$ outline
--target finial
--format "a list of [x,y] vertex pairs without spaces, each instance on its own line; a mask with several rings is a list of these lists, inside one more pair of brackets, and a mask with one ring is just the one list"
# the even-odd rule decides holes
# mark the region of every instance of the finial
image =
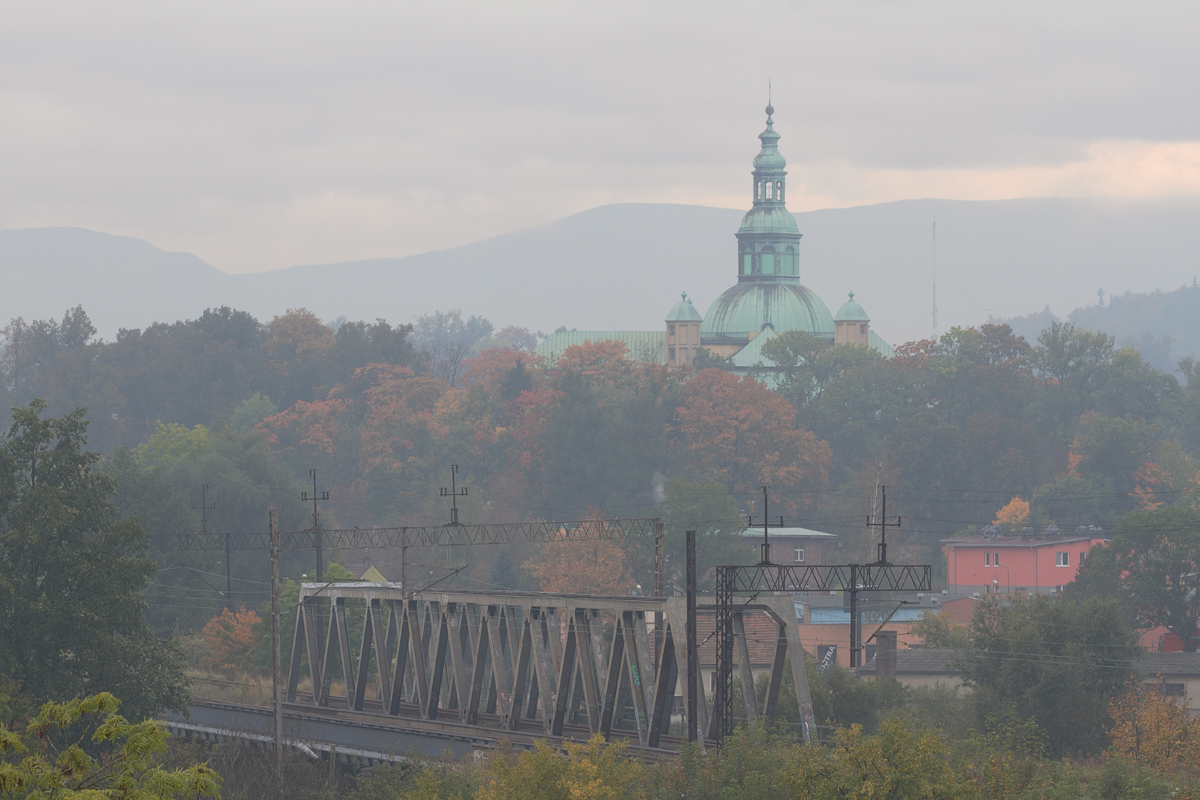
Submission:
[[772,116],[774,112],[771,97],[771,79],[769,79],[768,84],[768,105],[765,110],[768,117]]
[[854,298],[854,293],[855,292],[851,291],[849,293],[849,298],[852,302]]
[[681,299],[685,301],[687,300],[687,296],[686,291],[682,291],[684,292],[681,292]]

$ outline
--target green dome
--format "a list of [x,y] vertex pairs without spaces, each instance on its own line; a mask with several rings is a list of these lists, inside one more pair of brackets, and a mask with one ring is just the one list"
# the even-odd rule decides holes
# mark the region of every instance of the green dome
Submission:
[[854,301],[854,294],[851,290],[849,294],[849,299],[839,310],[834,318],[835,321],[856,322],[869,322],[870,318],[862,307],[858,303]]
[[687,297],[686,292],[681,292],[681,301],[674,306],[670,311],[665,320],[667,322],[701,322],[702,319],[699,313],[695,308],[691,300]]
[[831,339],[834,335],[833,319],[826,305],[815,293],[799,283],[759,282],[740,282],[719,296],[709,309],[701,328],[702,338],[727,336],[744,339],[749,333],[758,333],[767,322],[780,334],[792,331],[802,331]]

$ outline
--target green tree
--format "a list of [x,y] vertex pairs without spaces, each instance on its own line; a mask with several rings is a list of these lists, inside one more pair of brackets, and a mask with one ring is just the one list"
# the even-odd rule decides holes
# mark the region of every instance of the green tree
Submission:
[[1106,727],[1109,700],[1118,694],[1132,672],[1137,651],[1120,603],[1115,599],[1076,599],[1039,595],[1002,604],[992,597],[978,603],[971,624],[971,647],[957,657],[965,683],[975,688],[980,714],[999,713],[1010,707],[1019,717],[1034,718],[1047,735],[1053,755],[1080,752],[1097,753],[1107,745]]
[[1133,611],[1137,625],[1147,627],[1161,625],[1183,637],[1185,652],[1195,652],[1198,644],[1197,626],[1200,621],[1200,603],[1195,602],[1197,591],[1197,575],[1200,571],[1200,507],[1169,507],[1125,516],[1114,531],[1107,552],[1094,554],[1085,575],[1076,577],[1082,590],[1094,595],[1115,586],[1126,608]]
[[144,617],[142,593],[155,566],[146,556],[149,533],[136,519],[120,517],[113,502],[115,479],[94,469],[99,455],[84,450],[86,427],[83,408],[58,418],[42,418],[46,403],[37,401],[24,408],[14,409],[14,422],[0,445],[0,533],[0,677],[10,679],[22,693],[38,701],[109,690],[123,694],[137,714],[148,716],[162,707],[182,709],[189,698],[182,672],[182,656],[175,644],[155,639]]
[[46,703],[21,735],[0,724],[0,798],[60,798],[64,800],[118,797],[133,800],[160,800],[164,798],[220,798],[218,775],[204,763],[177,770],[165,770],[158,761],[167,747],[168,732],[153,720],[133,724],[117,713],[121,703],[110,693],[101,693],[81,699]]

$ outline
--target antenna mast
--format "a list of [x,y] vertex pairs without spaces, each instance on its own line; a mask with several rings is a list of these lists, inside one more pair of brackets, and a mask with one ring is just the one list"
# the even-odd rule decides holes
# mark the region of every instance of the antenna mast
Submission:
[[937,273],[936,250],[936,216],[934,216],[932,227],[932,335],[932,339],[936,342],[938,335],[938,322],[937,317],[938,313],[937,296]]

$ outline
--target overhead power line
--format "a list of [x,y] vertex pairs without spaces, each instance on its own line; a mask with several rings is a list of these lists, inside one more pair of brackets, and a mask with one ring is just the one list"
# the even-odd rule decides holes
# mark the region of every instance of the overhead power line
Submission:
[[[314,529],[280,532],[281,549],[285,551],[313,550],[319,538],[324,548],[348,550],[390,547],[446,547],[471,545],[585,541],[622,538],[654,537],[659,531],[660,520],[654,517],[619,520],[595,520],[560,522],[507,523],[503,524],[349,529],[332,530]],[[171,547],[178,550],[217,550],[225,547],[221,536],[229,536],[230,548],[240,550],[269,549],[269,536],[268,532],[217,534],[202,533],[173,535],[170,539]]]

